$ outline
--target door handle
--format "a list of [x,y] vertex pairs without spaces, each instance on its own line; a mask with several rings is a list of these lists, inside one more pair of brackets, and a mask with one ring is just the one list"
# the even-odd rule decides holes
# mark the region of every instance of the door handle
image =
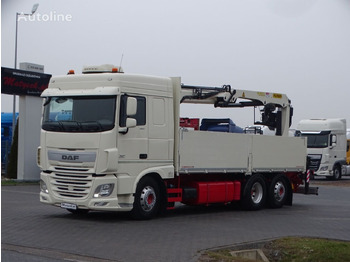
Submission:
[[139,154],[139,158],[142,159],[147,159],[148,155],[147,157],[147,154]]

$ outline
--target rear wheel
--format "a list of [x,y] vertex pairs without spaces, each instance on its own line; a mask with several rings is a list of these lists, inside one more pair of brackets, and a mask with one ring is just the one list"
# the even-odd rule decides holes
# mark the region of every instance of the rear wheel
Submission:
[[287,184],[287,179],[284,175],[280,174],[274,177],[271,182],[269,186],[268,193],[268,203],[271,208],[279,208],[283,206],[286,201],[288,197],[289,192],[289,188]]
[[247,210],[258,210],[264,207],[264,206],[266,199],[266,185],[263,177],[259,174],[251,176],[245,185],[243,191],[242,199],[241,203],[243,208]]
[[133,218],[138,219],[150,219],[156,216],[159,210],[160,206],[160,194],[159,187],[157,183],[153,178],[149,177],[144,177],[139,183],[137,187],[133,208],[131,212]]

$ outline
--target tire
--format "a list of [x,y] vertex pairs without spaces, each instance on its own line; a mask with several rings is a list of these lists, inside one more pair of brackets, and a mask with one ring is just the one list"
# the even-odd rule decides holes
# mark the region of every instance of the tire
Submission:
[[274,208],[281,208],[285,203],[288,197],[289,192],[290,194],[289,188],[287,183],[287,179],[284,175],[280,174],[274,177],[271,182],[268,189],[268,203],[269,207]]
[[131,214],[134,219],[143,220],[151,219],[157,215],[160,208],[160,192],[159,187],[157,183],[153,178],[149,177],[144,177],[146,178],[141,179],[137,187],[133,207]]
[[244,209],[247,210],[258,210],[264,207],[266,199],[266,185],[264,179],[261,175],[257,174],[258,175],[252,175],[247,182],[244,187],[243,192],[241,204]]
[[333,169],[333,173],[332,180],[340,180],[341,178],[341,169],[339,165],[336,165]]

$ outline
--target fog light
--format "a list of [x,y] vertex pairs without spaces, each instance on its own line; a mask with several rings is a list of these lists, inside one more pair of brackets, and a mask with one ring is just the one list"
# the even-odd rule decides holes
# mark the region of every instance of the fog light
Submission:
[[102,197],[106,197],[110,196],[113,191],[114,187],[114,184],[102,184],[97,187],[94,194],[94,198]]
[[46,183],[42,180],[40,180],[40,186],[41,192],[48,194],[49,193],[48,190]]

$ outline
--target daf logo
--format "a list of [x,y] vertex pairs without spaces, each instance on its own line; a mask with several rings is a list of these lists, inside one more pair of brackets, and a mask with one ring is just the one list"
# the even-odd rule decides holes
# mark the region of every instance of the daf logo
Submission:
[[79,160],[79,156],[77,155],[62,155],[62,160],[74,161]]
[[81,163],[94,162],[96,159],[96,152],[82,152],[78,151],[72,152],[65,152],[53,150],[48,150],[48,159],[52,161],[56,161],[60,162],[60,161],[68,163]]

